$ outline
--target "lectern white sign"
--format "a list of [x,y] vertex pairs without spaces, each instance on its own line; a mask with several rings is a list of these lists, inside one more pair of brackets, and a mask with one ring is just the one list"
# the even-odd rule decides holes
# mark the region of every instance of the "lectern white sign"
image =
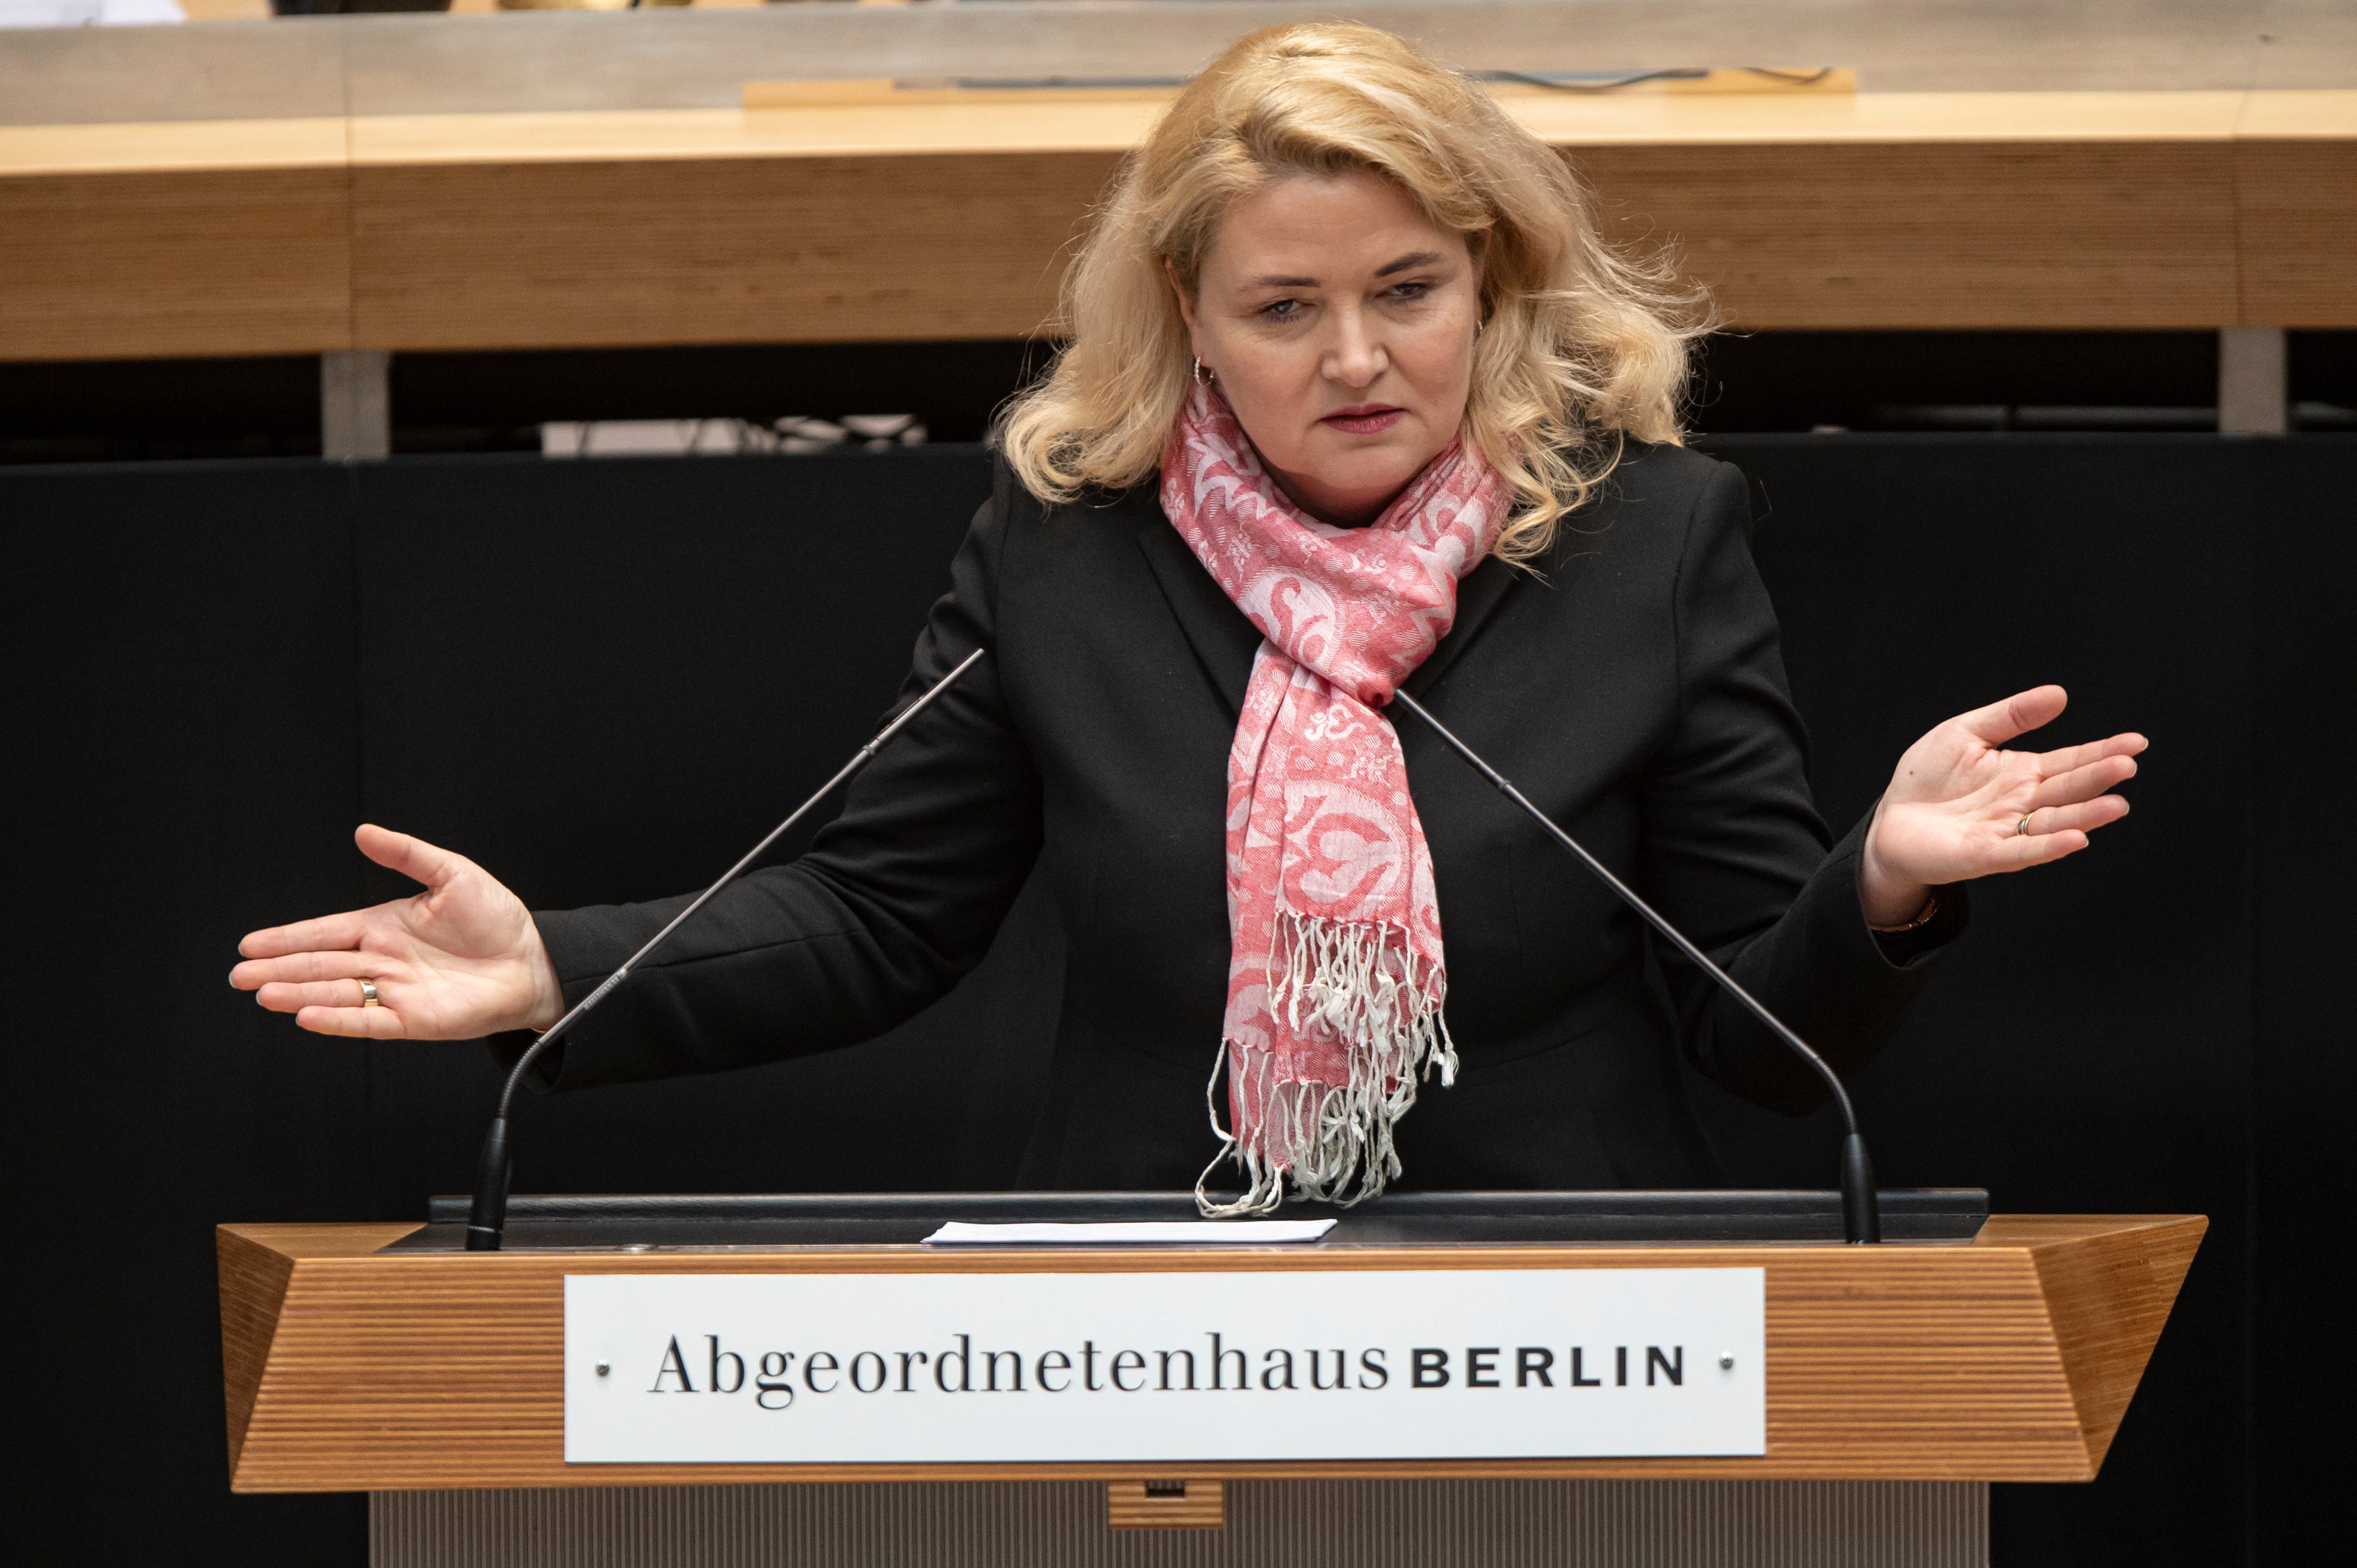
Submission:
[[1759,1268],[566,1276],[565,1283],[565,1459],[571,1463],[909,1463],[1749,1455],[1764,1454],[1764,1282]]

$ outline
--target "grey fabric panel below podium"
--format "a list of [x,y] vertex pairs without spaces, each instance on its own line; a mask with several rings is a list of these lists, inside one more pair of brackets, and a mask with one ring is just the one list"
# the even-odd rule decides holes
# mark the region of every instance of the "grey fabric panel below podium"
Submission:
[[1110,1530],[1103,1483],[922,1483],[374,1493],[371,1511],[371,1568],[1987,1568],[1988,1488],[1985,1483],[1547,1480],[1231,1482],[1223,1530]]

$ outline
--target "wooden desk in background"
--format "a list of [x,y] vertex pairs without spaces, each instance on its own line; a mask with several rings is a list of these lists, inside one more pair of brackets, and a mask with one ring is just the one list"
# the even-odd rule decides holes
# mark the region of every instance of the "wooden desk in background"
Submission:
[[[0,127],[0,360],[1015,338],[1039,330],[1090,205],[1157,110],[1150,102],[1078,101]],[[1609,231],[1629,242],[1672,240],[1734,326],[1758,328],[2350,328],[2357,316],[2357,91],[1511,97],[1512,110],[1575,160],[1599,194]]]

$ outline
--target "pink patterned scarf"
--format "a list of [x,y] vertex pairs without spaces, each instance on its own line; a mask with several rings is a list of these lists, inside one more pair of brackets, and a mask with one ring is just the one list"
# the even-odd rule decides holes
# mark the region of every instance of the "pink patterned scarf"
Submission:
[[[1265,1213],[1282,1202],[1288,1173],[1296,1197],[1353,1204],[1401,1174],[1391,1130],[1414,1103],[1418,1075],[1437,1065],[1447,1086],[1457,1064],[1441,1015],[1447,984],[1433,872],[1394,730],[1378,711],[1451,627],[1459,579],[1489,553],[1509,504],[1505,483],[1478,454],[1452,444],[1368,527],[1350,530],[1310,521],[1277,489],[1223,398],[1195,387],[1163,457],[1161,500],[1167,515],[1222,589],[1263,634],[1229,758],[1226,854],[1232,956],[1218,1073],[1227,1070],[1232,1134],[1211,1118],[1224,1147],[1197,1187],[1205,1214]],[[1229,1157],[1241,1165],[1248,1189],[1235,1203],[1213,1205],[1201,1185]]]

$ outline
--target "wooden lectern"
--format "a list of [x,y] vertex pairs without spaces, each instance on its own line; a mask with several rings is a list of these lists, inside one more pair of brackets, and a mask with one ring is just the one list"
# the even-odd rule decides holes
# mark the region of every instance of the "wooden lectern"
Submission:
[[[1803,1240],[1337,1242],[1294,1248],[934,1249],[904,1240],[619,1242],[609,1226],[511,1238],[511,1251],[468,1253],[416,1224],[228,1225],[218,1231],[231,1475],[238,1492],[371,1491],[377,1568],[429,1564],[874,1563],[1404,1564],[1817,1562],[1916,1565],[1985,1563],[1987,1482],[2090,1480],[2099,1469],[2203,1234],[2201,1217],[1995,1217],[1964,1237],[1857,1247]],[[1640,1270],[1704,1266],[1764,1271],[1766,1450],[1758,1457],[1260,1461],[1149,1466],[1107,1463],[566,1464],[564,1364],[566,1276],[1162,1273],[1395,1270]],[[1185,1535],[1131,1535],[1132,1526],[1167,1526]]]

